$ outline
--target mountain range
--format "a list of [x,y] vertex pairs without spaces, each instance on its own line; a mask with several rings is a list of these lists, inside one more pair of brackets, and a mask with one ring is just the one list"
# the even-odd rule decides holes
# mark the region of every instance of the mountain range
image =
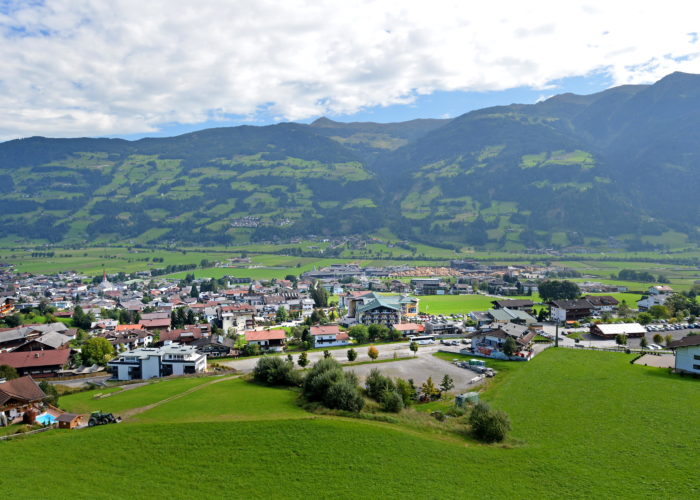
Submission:
[[173,137],[135,140],[79,138],[74,139],[28,138],[0,143],[0,215],[4,236],[66,243],[105,242],[222,244],[291,238],[296,236],[370,234],[386,228],[398,238],[444,245],[507,249],[609,245],[612,240],[633,250],[700,241],[700,211],[696,202],[700,185],[700,75],[674,73],[651,85],[624,85],[591,95],[561,94],[532,105],[517,104],[479,109],[449,120],[426,119],[397,123],[339,123],[323,117],[310,124],[285,123],[260,127],[246,126],[209,129]]

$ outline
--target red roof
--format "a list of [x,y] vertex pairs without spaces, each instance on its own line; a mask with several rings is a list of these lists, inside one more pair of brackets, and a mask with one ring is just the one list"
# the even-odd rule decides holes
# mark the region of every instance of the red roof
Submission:
[[117,325],[115,331],[123,331],[135,329],[141,329],[141,324],[119,324],[121,325]]
[[349,340],[350,338],[348,334],[344,332],[339,332],[341,333],[336,334],[336,340],[338,341],[345,340]]
[[310,333],[312,336],[321,335],[337,335],[341,333],[338,326],[333,325],[331,326],[312,326],[310,329]]
[[275,330],[261,331],[245,331],[245,337],[246,341],[276,340],[281,340],[286,339],[286,332],[280,328]]
[[71,353],[71,349],[61,349],[57,350],[32,351],[22,352],[18,352],[0,353],[0,365],[6,364],[15,368],[23,368],[47,366],[62,366],[67,364]]
[[414,323],[404,323],[400,324],[396,324],[392,325],[395,330],[400,331],[413,331],[422,332],[424,331],[424,327],[425,326]]

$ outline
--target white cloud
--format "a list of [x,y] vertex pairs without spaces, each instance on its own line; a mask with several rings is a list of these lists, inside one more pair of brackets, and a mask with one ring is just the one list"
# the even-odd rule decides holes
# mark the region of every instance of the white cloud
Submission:
[[404,1],[240,0],[236,1],[48,0],[44,5],[18,3],[0,14],[0,139],[38,134],[55,136],[98,135],[154,132],[163,123],[196,123],[236,114],[252,119],[264,110],[265,115],[294,121],[324,114],[352,113],[366,107],[410,102],[416,95],[442,90],[499,90],[523,86],[549,90],[552,80],[604,71],[617,83],[649,83],[674,70],[700,72],[697,20],[700,16],[700,4],[685,1],[589,2],[585,6],[559,1],[522,2]]

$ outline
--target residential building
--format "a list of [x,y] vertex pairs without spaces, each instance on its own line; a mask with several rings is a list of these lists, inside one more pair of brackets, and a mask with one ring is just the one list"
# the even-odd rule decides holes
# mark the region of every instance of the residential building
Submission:
[[[504,324],[495,329],[480,331],[471,336],[472,343],[470,348],[461,350],[464,353],[499,359],[530,359],[532,355],[531,347],[532,341],[537,334],[537,332],[521,325],[511,324]],[[508,357],[503,351],[503,346],[509,337],[515,340],[517,348],[514,356]]]
[[576,299],[572,300],[555,300],[550,303],[550,317],[554,320],[559,322],[576,321],[585,318],[590,317],[594,307],[590,302],[584,299]]
[[409,336],[422,335],[426,328],[422,325],[414,323],[401,323],[399,324],[393,324],[392,327],[395,330],[400,332],[405,337]]
[[700,374],[700,335],[692,335],[670,343],[668,347],[675,351],[675,370],[682,373]]
[[316,348],[348,345],[350,341],[348,334],[345,332],[341,332],[338,326],[329,325],[327,326],[312,326],[309,333],[314,338],[314,347]]
[[120,380],[148,379],[176,375],[192,374],[207,371],[207,356],[198,352],[195,347],[176,344],[171,344],[166,346],[154,348],[141,348],[121,353],[114,359],[108,362],[107,365],[115,379]]
[[71,349],[59,349],[57,350],[31,351],[21,352],[12,352],[0,353],[0,365],[9,365],[16,369],[19,375],[30,375],[36,378],[41,377],[54,377],[58,375],[61,370],[69,364]]
[[534,305],[534,301],[527,299],[501,299],[492,301],[494,309],[504,309],[504,308],[512,310],[524,311],[530,314],[532,313],[532,309]]
[[199,352],[205,354],[209,358],[217,358],[233,356],[238,356],[239,354],[238,350],[234,348],[234,340],[220,335],[213,335],[215,336],[199,338],[191,343]]
[[262,351],[268,351],[279,352],[283,351],[286,344],[286,332],[282,329],[274,329],[276,330],[254,331],[246,331],[244,335],[246,342],[250,344],[258,345]]
[[419,299],[406,295],[380,295],[373,292],[368,292],[364,294],[346,297],[348,308],[348,314],[344,320],[345,324],[361,323],[364,324],[383,324],[390,327],[393,324],[402,323],[406,319],[411,319],[417,317]]
[[21,417],[25,411],[41,403],[47,396],[33,379],[29,376],[23,376],[0,384],[0,427],[7,426],[16,419]]

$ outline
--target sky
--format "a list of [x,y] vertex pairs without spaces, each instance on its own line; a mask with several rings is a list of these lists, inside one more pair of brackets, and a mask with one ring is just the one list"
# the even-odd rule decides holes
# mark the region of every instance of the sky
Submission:
[[700,73],[700,1],[503,1],[287,0],[137,0],[0,0],[0,141],[37,135],[56,137],[96,136],[133,138],[170,135],[216,126],[272,124],[283,121],[310,122],[322,116],[341,121],[400,121],[412,119],[454,117],[474,109],[513,103],[533,103],[562,92],[591,93],[625,83],[651,83],[674,71]]

